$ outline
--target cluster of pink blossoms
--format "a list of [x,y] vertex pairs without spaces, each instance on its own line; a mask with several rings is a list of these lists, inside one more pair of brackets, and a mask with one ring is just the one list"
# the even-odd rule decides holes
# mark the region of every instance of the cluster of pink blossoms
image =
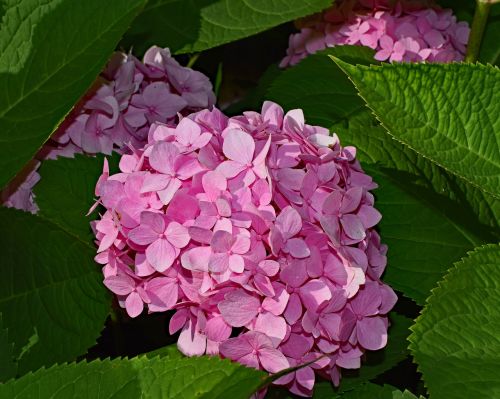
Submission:
[[436,6],[430,7],[422,1],[398,1],[392,6],[390,0],[340,0],[332,7],[321,14],[305,20],[299,33],[291,35],[287,55],[279,65],[283,67],[294,65],[308,55],[327,48],[342,45],[357,45],[366,46],[376,50],[375,59],[380,61],[413,62],[447,62],[460,61],[464,59],[470,29],[466,22],[458,22],[450,9],[442,9]]
[[[216,101],[209,79],[202,73],[180,65],[170,54],[169,50],[153,46],[146,52],[142,62],[132,55],[115,53],[104,72],[100,76],[88,94],[84,97],[37,155],[38,160],[53,159],[59,156],[73,157],[75,153],[95,154],[99,153],[110,154],[114,150],[127,153],[129,144],[137,148],[145,146],[151,123],[160,122],[173,126],[177,123],[179,116],[212,107]],[[33,163],[33,168],[27,172],[25,178],[18,179],[14,185],[6,189],[0,197],[0,201],[3,205],[29,211],[34,213],[38,210],[32,191],[33,186],[39,181],[40,177],[36,171],[40,163]]]
[[386,264],[386,250],[374,228],[382,216],[373,208],[374,198],[370,191],[377,186],[363,171],[355,157],[355,147],[341,147],[337,136],[320,127],[307,125],[301,110],[283,111],[277,104],[265,102],[261,113],[249,112],[229,119],[216,109],[197,112],[183,118],[175,128],[159,123],[151,125],[146,146],[121,157],[120,172],[111,176],[106,164],[96,187],[96,194],[107,211],[93,224],[98,246],[97,262],[103,265],[104,283],[117,297],[119,303],[131,317],[137,317],[146,307],[149,312],[175,311],[169,326],[170,334],[180,331],[177,347],[186,355],[218,354],[246,365],[274,373],[289,367],[309,362],[308,366],[275,381],[299,395],[311,396],[316,373],[339,383],[341,368],[357,369],[365,350],[378,350],[387,344],[388,314],[397,299],[394,291],[379,280]]

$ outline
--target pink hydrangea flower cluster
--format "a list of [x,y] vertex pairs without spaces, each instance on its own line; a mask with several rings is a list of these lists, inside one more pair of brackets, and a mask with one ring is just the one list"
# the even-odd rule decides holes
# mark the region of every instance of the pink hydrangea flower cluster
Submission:
[[276,103],[265,102],[261,113],[247,111],[241,116],[228,118],[215,108],[185,116],[175,128],[157,122],[151,126],[146,147],[122,156],[119,173],[111,175],[106,164],[96,187],[96,194],[106,211],[94,225],[98,250],[96,261],[103,265],[104,283],[117,297],[119,303],[131,317],[137,317],[146,307],[149,313],[176,310],[168,325],[171,335],[179,331],[178,348],[186,355],[218,354],[246,365],[274,373],[289,367],[310,362],[308,366],[275,381],[299,395],[311,396],[316,374],[326,376],[338,385],[341,368],[357,369],[364,351],[383,348],[387,343],[388,313],[396,301],[394,291],[379,280],[386,264],[386,249],[374,228],[382,216],[374,207],[374,196],[369,192],[377,186],[359,165],[354,147],[341,147],[338,137],[323,128],[306,124],[301,110],[292,110],[285,114]]
[[[75,153],[95,154],[99,153],[110,154],[114,150],[127,153],[129,145],[139,148],[146,144],[149,127],[155,122],[162,122],[172,126],[176,124],[179,116],[212,107],[216,101],[210,80],[202,73],[180,65],[171,55],[169,49],[153,46],[145,54],[142,62],[132,55],[115,53],[104,72],[100,76],[91,89],[36,156],[37,160],[54,159],[59,156],[73,157]],[[35,213],[38,209],[32,191],[33,186],[39,181],[40,177],[36,171],[41,163],[34,164],[26,180],[19,180],[4,191],[0,199],[4,206],[13,207]]]
[[470,30],[467,22],[458,22],[450,9],[442,9],[436,6],[430,7],[422,1],[398,1],[392,6],[388,0],[339,0],[328,10],[304,21],[301,31],[290,36],[287,54],[281,62],[281,68],[294,65],[307,56],[328,47],[343,45],[355,45],[366,46],[376,50],[375,59],[380,61],[401,62],[445,62],[462,61],[464,58]]

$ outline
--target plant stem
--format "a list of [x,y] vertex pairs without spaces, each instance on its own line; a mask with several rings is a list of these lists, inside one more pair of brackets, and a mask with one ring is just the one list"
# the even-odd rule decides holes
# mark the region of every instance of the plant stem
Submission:
[[476,0],[476,7],[471,29],[470,35],[467,47],[467,51],[465,59],[466,62],[476,62],[478,58],[482,40],[488,17],[490,9],[492,4],[499,0]]
[[192,68],[195,63],[200,55],[200,53],[194,53],[190,58],[186,66],[186,67],[191,68]]

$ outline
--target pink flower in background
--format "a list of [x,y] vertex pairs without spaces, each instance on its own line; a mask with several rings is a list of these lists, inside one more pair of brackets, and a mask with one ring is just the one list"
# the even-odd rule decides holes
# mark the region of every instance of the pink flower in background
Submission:
[[119,174],[110,174],[106,164],[95,192],[106,211],[93,225],[98,247],[97,262],[103,266],[104,282],[130,316],[137,317],[145,308],[149,312],[174,311],[169,328],[171,334],[179,332],[178,347],[186,356],[219,355],[274,374],[290,366],[309,365],[276,381],[298,395],[310,396],[318,374],[329,377],[338,385],[342,368],[359,368],[364,351],[381,349],[387,342],[388,314],[397,299],[394,292],[379,279],[386,265],[386,250],[374,228],[382,216],[374,209],[374,196],[369,192],[377,186],[363,171],[355,156],[355,147],[341,147],[339,138],[323,128],[306,124],[301,109],[285,113],[277,104],[265,102],[261,113],[250,112],[229,119],[217,110],[206,110],[183,117],[177,126],[155,122],[146,134],[148,144],[122,156]]
[[[102,153],[109,155],[115,150],[121,153],[130,153],[129,146],[140,148],[145,145],[150,126],[156,122],[160,122],[173,126],[178,122],[179,116],[212,107],[216,101],[209,79],[201,73],[180,65],[170,54],[169,50],[153,46],[145,53],[143,63],[132,55],[116,53],[109,62],[107,67],[101,74],[90,91],[85,95],[36,156],[37,160],[54,159],[59,156],[73,157],[75,153],[93,154]],[[26,173],[24,181],[14,181],[0,193],[0,202],[5,206],[34,212],[38,211],[31,188],[40,180],[37,171],[39,162]],[[201,147],[206,143],[207,134],[189,144]],[[191,134],[185,133],[185,137],[181,138],[187,145]]]
[[404,0],[398,0],[393,5],[387,0],[368,1],[360,0],[339,0],[329,9],[318,15],[310,17],[303,22],[301,31],[290,36],[287,54],[281,62],[281,68],[294,65],[307,56],[325,48],[343,45],[356,45],[368,47],[376,51],[375,59],[379,61],[402,62],[444,62],[463,61],[470,30],[467,22],[458,22],[451,10],[442,9],[423,0],[419,2]]

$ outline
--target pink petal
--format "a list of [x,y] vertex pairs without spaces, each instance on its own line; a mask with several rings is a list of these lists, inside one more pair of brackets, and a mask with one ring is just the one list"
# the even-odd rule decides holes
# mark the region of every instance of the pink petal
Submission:
[[279,351],[275,349],[269,348],[259,349],[258,356],[261,364],[264,369],[271,373],[276,373],[291,366],[288,361],[283,354]]
[[225,231],[216,231],[213,236],[211,243],[212,250],[215,252],[226,253],[231,250],[233,243],[233,236],[229,233]]
[[177,169],[177,174],[181,180],[186,180],[203,171],[204,169],[198,161],[197,159],[193,158],[183,158],[183,160],[180,164]]
[[140,296],[137,292],[132,292],[127,298],[125,302],[126,311],[130,317],[134,318],[141,314],[143,310],[143,302]]
[[185,252],[181,257],[181,265],[185,268],[189,270],[198,271],[202,271],[207,272],[209,260],[212,252],[210,247],[196,247]]
[[244,236],[240,234],[241,235],[237,235],[231,248],[231,251],[236,254],[241,254],[239,255],[245,254],[249,251],[251,242],[249,237]]
[[284,287],[280,285],[275,283],[273,287],[276,293],[274,297],[267,297],[263,300],[262,304],[262,308],[276,315],[281,315],[285,309],[287,305],[289,298],[289,294]]
[[118,295],[128,295],[134,290],[136,285],[134,280],[130,277],[125,275],[120,275],[116,276],[111,276],[104,279],[104,284],[109,290]]
[[213,341],[220,342],[224,341],[230,337],[232,329],[224,320],[221,316],[216,316],[216,317],[209,319],[206,324],[205,329],[207,338]]
[[292,287],[296,288],[299,287],[307,281],[309,277],[306,270],[306,265],[305,261],[301,260],[296,260],[285,265],[282,269],[280,273],[280,277],[281,281]]
[[164,205],[168,205],[181,186],[182,184],[180,180],[176,178],[172,178],[166,189],[157,192],[160,199]]
[[220,173],[226,178],[233,178],[243,171],[247,169],[247,166],[238,162],[230,160],[221,163],[217,166],[216,171]]
[[258,298],[248,294],[243,289],[237,289],[239,290],[232,291],[226,294],[224,300],[218,304],[218,307],[224,320],[230,325],[234,327],[242,327],[252,320],[257,314],[261,304]]
[[143,193],[162,190],[166,188],[171,180],[170,176],[162,174],[154,174],[148,173],[144,179],[140,192]]
[[351,214],[345,214],[340,219],[344,232],[348,237],[354,240],[363,240],[366,236],[365,229],[361,220],[357,215]]
[[328,335],[332,341],[340,341],[340,333],[341,317],[339,314],[331,313],[320,316],[320,321],[321,325]]
[[362,198],[363,192],[363,188],[359,187],[355,187],[350,189],[344,194],[340,208],[340,212],[344,214],[354,212],[358,207]]
[[210,272],[217,273],[222,273],[226,271],[228,269],[229,265],[230,256],[226,253],[212,253],[209,260],[208,264],[208,268]]
[[299,214],[295,209],[290,206],[283,209],[276,219],[276,225],[280,230],[286,239],[290,238],[297,234],[301,230],[302,226],[302,220]]
[[308,390],[312,390],[314,386],[315,380],[315,374],[311,367],[304,367],[296,371],[296,375],[297,383],[299,384],[303,387]]
[[249,354],[253,352],[253,348],[245,338],[240,336],[241,337],[231,338],[221,343],[219,350],[221,355],[226,358],[236,361]]
[[337,216],[323,215],[320,219],[320,223],[322,228],[331,240],[333,244],[337,246],[340,245],[340,228]]
[[365,229],[371,228],[372,227],[379,223],[380,219],[381,221],[382,215],[376,209],[371,206],[366,205],[362,205],[359,210],[357,214],[361,221]]
[[311,280],[304,285],[300,289],[300,296],[305,307],[309,310],[315,311],[322,303],[331,299],[331,292],[327,285],[322,281],[317,279],[315,280]]
[[190,239],[187,228],[176,222],[171,222],[168,226],[165,232],[165,236],[170,243],[177,248],[184,248],[189,243]]
[[363,288],[359,290],[357,294],[351,302],[351,306],[355,314],[362,316],[371,316],[377,314],[382,301],[382,297],[378,283],[374,282],[367,282]]
[[377,350],[383,348],[387,343],[387,327],[385,321],[380,317],[365,317],[357,323],[356,331],[359,344],[364,348],[370,350]]
[[202,182],[203,188],[208,197],[210,201],[214,201],[220,196],[221,192],[227,190],[227,181],[223,174],[217,171],[210,171],[205,173],[202,178]]
[[158,272],[163,272],[169,268],[173,263],[177,255],[173,246],[165,239],[158,239],[149,245],[145,252],[148,261]]
[[258,290],[264,295],[268,297],[272,297],[275,296],[275,292],[272,284],[268,277],[264,275],[260,274],[256,274],[254,277],[254,284],[257,289]]
[[235,273],[242,273],[244,270],[244,260],[242,256],[237,254],[234,254],[229,256],[229,269]]
[[253,139],[249,134],[237,129],[227,131],[225,137],[224,136],[223,151],[224,155],[229,159],[237,162],[243,165],[250,165],[252,164],[255,147],[255,143]]
[[129,232],[128,237],[131,241],[139,245],[148,245],[155,241],[158,237],[158,233],[154,232],[149,226],[139,226]]
[[300,298],[297,293],[292,293],[289,299],[288,304],[284,312],[284,316],[290,326],[294,324],[299,320],[302,315],[302,306]]
[[184,355],[189,356],[199,356],[204,354],[206,349],[206,336],[198,332],[196,328],[192,327],[192,323],[190,320],[184,327],[178,339],[177,345],[179,349]]
[[188,118],[183,118],[176,127],[175,132],[178,141],[183,145],[188,146],[192,143],[199,137],[201,133],[201,129],[199,125],[190,119]]
[[265,334],[270,338],[272,342],[274,347],[276,347],[282,342],[286,335],[287,331],[287,325],[283,317],[276,316],[269,312],[264,312],[266,313],[259,314],[256,321],[255,326],[253,330],[261,332]]
[[301,238],[292,238],[287,241],[285,247],[286,249],[290,254],[291,255],[296,258],[305,258],[309,256],[310,255],[310,251],[307,245],[303,239]]
[[267,276],[271,277],[276,275],[279,271],[280,266],[278,262],[271,260],[264,260],[260,262],[259,263],[257,267],[258,269],[259,270],[267,275]]
[[290,357],[296,359],[300,359],[306,355],[311,349],[313,345],[314,341],[311,337],[307,337],[303,335],[299,334],[292,333],[286,341],[279,347],[285,356]]
[[163,173],[171,175],[175,175],[175,169],[174,164],[180,153],[176,145],[168,142],[160,142],[155,144],[151,152],[149,159],[150,165],[156,170]]

